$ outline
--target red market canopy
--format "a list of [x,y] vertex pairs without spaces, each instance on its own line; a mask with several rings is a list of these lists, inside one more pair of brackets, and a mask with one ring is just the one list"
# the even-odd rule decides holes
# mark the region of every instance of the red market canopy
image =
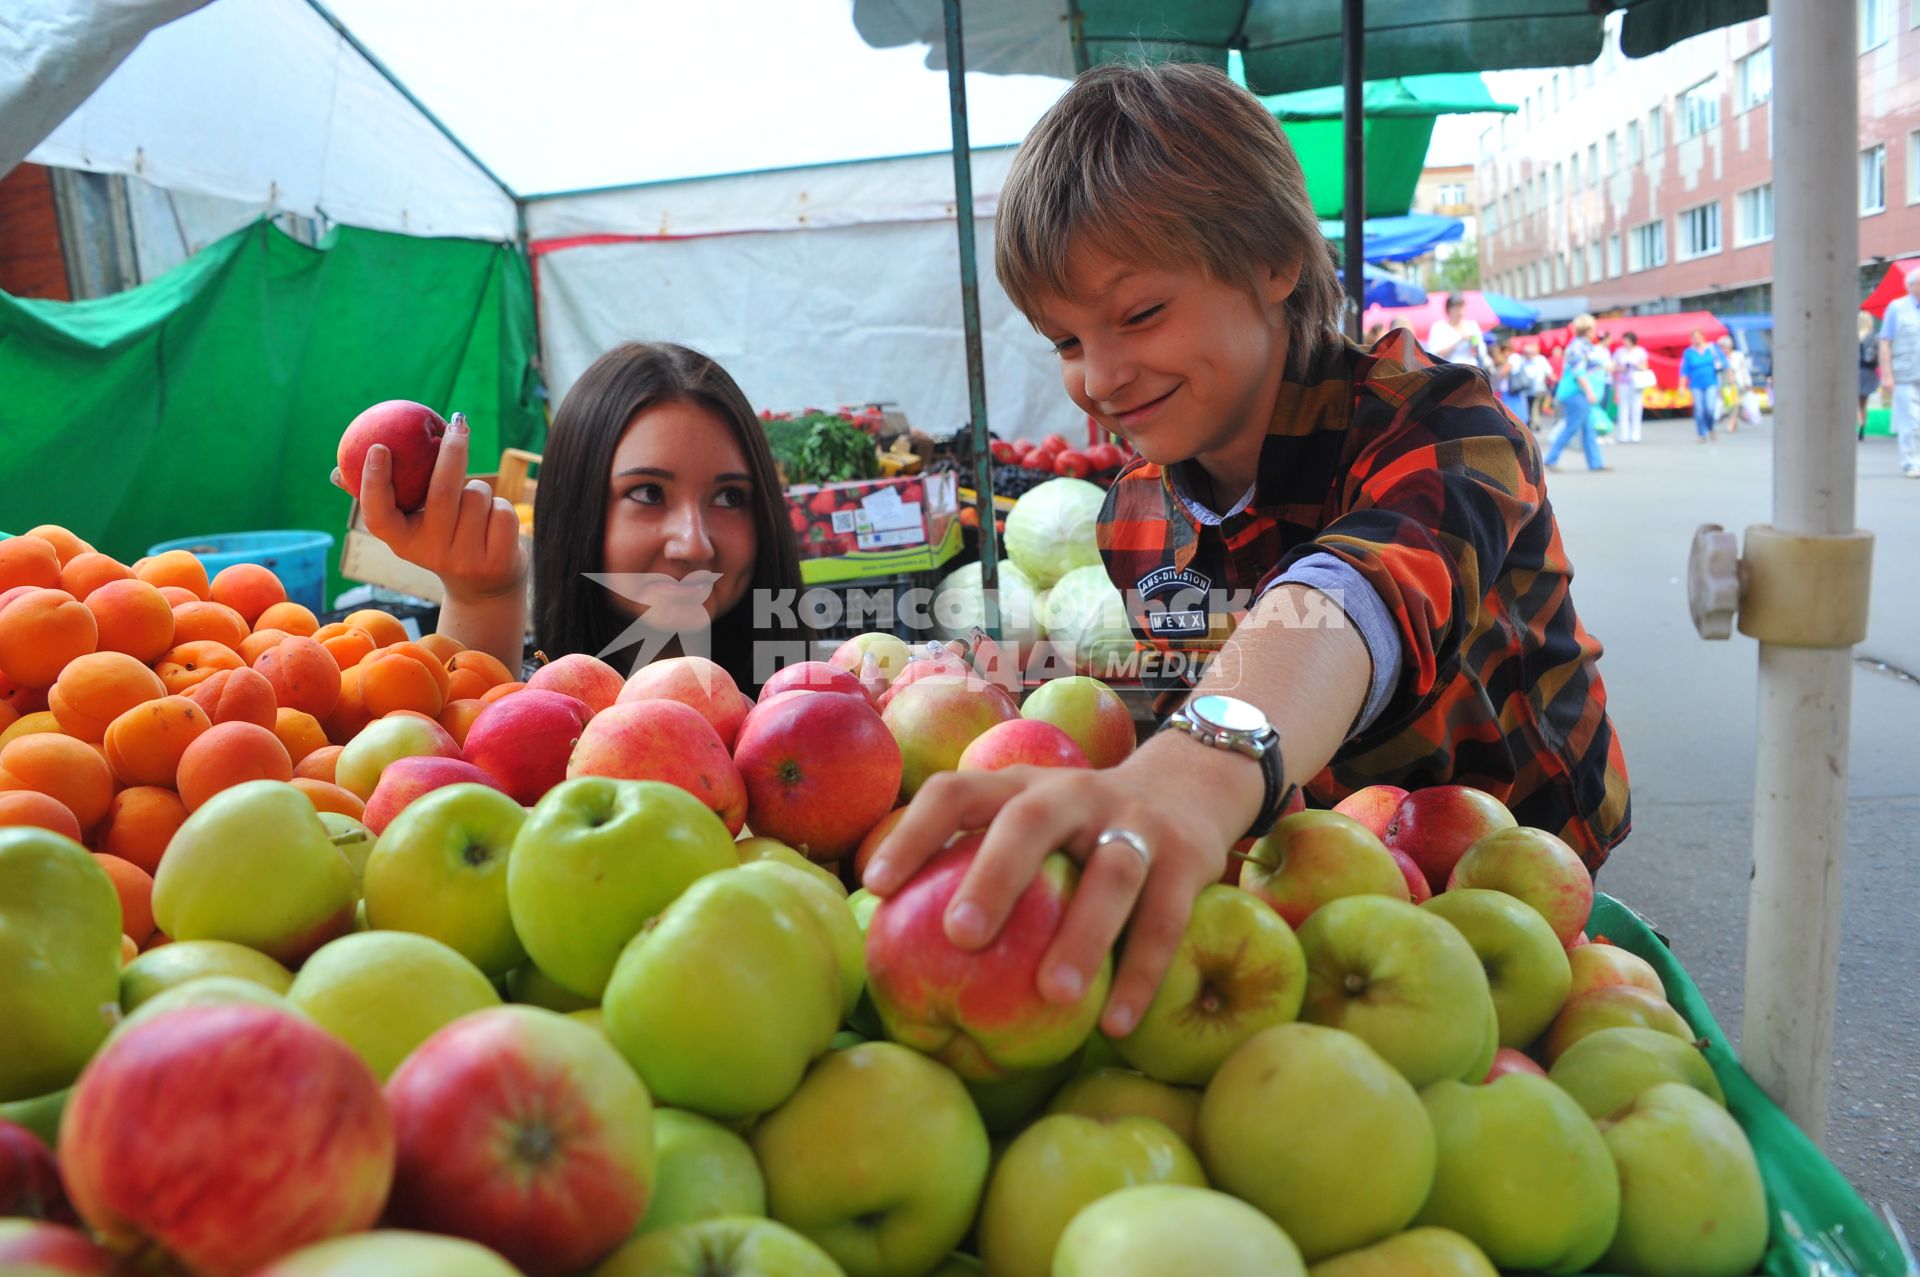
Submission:
[[[1637,342],[1648,351],[1650,369],[1661,387],[1671,389],[1679,385],[1678,365],[1696,329],[1702,332],[1711,343],[1727,333],[1726,326],[1708,311],[1630,316],[1617,316],[1596,321],[1596,334],[1612,349],[1617,348],[1627,331],[1635,333]],[[1571,328],[1565,326],[1541,332],[1529,340],[1538,340],[1541,351],[1549,356],[1557,375],[1560,367],[1560,353],[1571,338]]]
[[[1420,341],[1424,342],[1432,325],[1444,317],[1448,292],[1431,292],[1425,303],[1416,306],[1396,307],[1369,306],[1363,314],[1363,327],[1377,323],[1391,325],[1403,319]],[[1480,290],[1465,290],[1460,294],[1465,300],[1465,316],[1479,324],[1484,333],[1508,325],[1487,301]]]
[[1888,270],[1879,283],[1862,303],[1861,309],[1873,315],[1876,320],[1881,319],[1888,304],[1906,292],[1906,276],[1920,268],[1920,256],[1896,261],[1889,264]]

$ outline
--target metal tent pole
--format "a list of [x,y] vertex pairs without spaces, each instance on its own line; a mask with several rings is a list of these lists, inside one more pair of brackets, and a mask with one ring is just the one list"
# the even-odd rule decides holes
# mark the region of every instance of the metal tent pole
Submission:
[[1345,186],[1343,201],[1344,225],[1345,290],[1350,302],[1345,322],[1350,338],[1360,339],[1364,299],[1365,144],[1364,133],[1364,0],[1342,0],[1342,31],[1341,54],[1344,98],[1343,107]]

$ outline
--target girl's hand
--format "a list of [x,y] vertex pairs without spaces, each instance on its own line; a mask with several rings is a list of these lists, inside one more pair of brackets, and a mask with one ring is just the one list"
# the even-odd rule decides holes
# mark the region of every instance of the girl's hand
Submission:
[[[438,575],[448,596],[472,599],[501,595],[521,587],[528,568],[520,542],[518,517],[510,502],[494,497],[483,480],[466,480],[470,436],[464,422],[455,422],[442,437],[423,509],[408,514],[395,504],[389,449],[377,445],[368,451],[361,480],[360,500],[367,527],[401,558]],[[330,481],[344,489],[340,471],[336,467]]]

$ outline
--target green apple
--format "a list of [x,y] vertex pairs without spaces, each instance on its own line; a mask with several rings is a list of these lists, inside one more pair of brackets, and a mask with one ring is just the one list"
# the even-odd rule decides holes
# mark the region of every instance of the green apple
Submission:
[[870,1043],[828,1055],[814,1066],[793,1096],[755,1125],[751,1145],[766,1177],[770,1216],[813,1240],[852,1277],[879,1277],[927,1271],[958,1245],[974,1218],[988,1171],[988,1134],[956,1075],[917,1051],[892,1043]]
[[925,1277],[982,1277],[986,1270],[977,1258],[956,1251]]
[[828,664],[860,676],[867,656],[873,657],[876,667],[874,674],[883,687],[892,682],[912,659],[911,651],[905,641],[893,634],[885,632],[866,632],[854,636],[841,644],[829,658]]
[[450,946],[426,936],[401,931],[371,931],[345,936],[326,945],[307,960],[295,978],[286,998],[298,1009],[351,1046],[383,1082],[414,1048],[442,1027],[471,1012],[501,1004],[498,994],[482,972]]
[[347,859],[353,870],[357,893],[361,891],[366,863],[376,841],[375,836],[362,821],[343,813],[321,812],[320,817],[330,834],[334,844]]
[[1076,1057],[1069,1058],[1044,1068],[986,1081],[962,1080],[991,1134],[1000,1135],[1018,1130],[1043,1109],[1068,1080],[1074,1077],[1077,1066]]
[[527,811],[504,792],[478,783],[457,783],[430,790],[406,805],[387,823],[365,864],[364,889],[369,925],[374,929],[407,931],[429,936],[454,948],[488,976],[503,975],[526,960],[526,952],[514,930],[506,895],[510,856]]
[[1359,821],[1335,811],[1305,810],[1282,816],[1269,833],[1256,841],[1241,869],[1239,886],[1266,901],[1291,926],[1297,928],[1328,901],[1359,895],[1376,895],[1407,901],[1409,888],[1400,868],[1379,837]]
[[835,873],[784,843],[770,837],[750,836],[739,839],[735,844],[735,849],[742,866],[762,860],[776,861],[807,872],[823,884],[832,887],[843,900],[849,895],[846,886]]
[[791,884],[765,873],[713,873],[695,882],[625,947],[607,985],[603,1004],[607,1034],[640,1075],[658,1102],[725,1119],[748,1117],[777,1107],[798,1087],[808,1062],[827,1047],[839,1026],[842,989],[837,961],[806,901]]
[[60,1125],[71,1091],[70,1087],[38,1096],[0,1104],[0,1119],[17,1124],[39,1136],[51,1148],[57,1148]]
[[1017,1136],[995,1164],[979,1213],[979,1254],[995,1277],[1048,1277],[1054,1250],[1063,1231],[1081,1209],[1118,1189],[1141,1184],[1181,1184],[1206,1188],[1206,1177],[1192,1151],[1163,1124],[1149,1117],[1098,1119],[1060,1113],[1040,1119]]
[[[1200,1105],[1198,1151],[1213,1184],[1261,1209],[1283,1228],[1309,1261],[1367,1245],[1402,1229],[1414,1219],[1432,1186],[1436,1155],[1432,1125],[1418,1095],[1404,1077],[1359,1036],[1305,1023],[1276,1026],[1254,1036],[1225,1061],[1208,1086]],[[1385,901],[1413,913],[1411,903]]]
[[1607,1149],[1592,1121],[1573,1099],[1545,1078],[1516,1072],[1479,1086],[1445,1079],[1426,1089],[1421,1096],[1433,1125],[1438,1157],[1432,1190],[1417,1222],[1452,1230],[1474,1242],[1497,1267],[1561,1274],[1583,1271],[1607,1249],[1619,1216],[1619,1190]]
[[863,887],[852,891],[848,897],[848,904],[864,936],[882,899]]
[[1345,1030],[1362,1038],[1419,1088],[1443,1078],[1479,1080],[1489,1066],[1498,1041],[1488,1042],[1488,1020],[1496,1018],[1484,969],[1470,944],[1452,924],[1403,900],[1380,895],[1358,895],[1330,901],[1307,920],[1298,934],[1310,969],[1302,1020]]
[[1590,1034],[1613,1027],[1639,1027],[1657,1030],[1685,1042],[1694,1042],[1695,1035],[1682,1016],[1660,996],[1633,985],[1612,985],[1599,987],[1569,1001],[1555,1018],[1545,1038],[1543,1056],[1549,1068],[1573,1045]]
[[518,1270],[492,1250],[470,1241],[439,1234],[391,1229],[381,1229],[332,1239],[304,1247],[260,1270],[254,1277],[516,1277]]
[[248,781],[215,794],[192,813],[171,838],[154,880],[152,903],[157,926],[175,941],[217,939],[248,945],[291,967],[352,926],[358,891],[352,867],[305,794],[290,784],[271,780]]
[[1309,1270],[1309,1277],[1499,1277],[1496,1269],[1481,1250],[1460,1234],[1434,1226],[1409,1229],[1381,1242],[1317,1263]]
[[412,756],[462,757],[461,749],[448,732],[435,721],[411,715],[400,714],[373,719],[347,742],[335,761],[335,782],[365,802],[371,797],[386,766],[399,759]]
[[662,1107],[654,1112],[656,1166],[652,1197],[638,1232],[651,1232],[682,1224],[723,1216],[764,1216],[766,1212],[766,1184],[752,1150],[742,1137],[707,1118],[682,1110]]
[[1769,1224],[1764,1184],[1748,1139],[1727,1111],[1689,1085],[1662,1082],[1642,1092],[1628,1108],[1598,1124],[1619,1175],[1621,1202],[1619,1227],[1601,1263],[1605,1270],[1636,1277],[1683,1273],[1691,1277],[1734,1277],[1755,1271],[1766,1248]]
[[599,1000],[623,948],[642,928],[700,878],[740,863],[724,824],[702,801],[678,787],[660,782],[580,776],[553,787],[531,811],[515,841],[508,867],[508,901],[513,927],[533,961],[558,984],[581,997]]
[[1099,1199],[1079,1212],[1060,1236],[1050,1277],[1223,1277],[1228,1274],[1258,1274],[1262,1277],[1306,1277],[1300,1250],[1282,1228],[1246,1202],[1207,1188],[1172,1183],[1127,1187]]
[[837,892],[821,883],[819,876],[777,860],[759,860],[742,866],[740,871],[771,876],[790,885],[818,924],[836,959],[840,977],[842,1021],[854,1012],[866,986],[863,932],[846,903],[844,891]]
[[1445,919],[1459,930],[1482,962],[1499,1022],[1498,1045],[1520,1049],[1535,1040],[1550,1024],[1567,998],[1572,976],[1567,954],[1551,927],[1538,912],[1512,896],[1488,889],[1458,888],[1426,900],[1419,907]]
[[595,1000],[581,997],[563,988],[530,961],[514,968],[506,977],[506,999],[513,1003],[531,1005],[563,1013],[595,1007],[599,1005]]
[[1205,888],[1197,898],[1178,949],[1138,1027],[1113,1043],[1125,1062],[1153,1079],[1173,1084],[1204,1086],[1222,1061],[1245,1040],[1262,1029],[1297,1019],[1306,989],[1306,965],[1301,946],[1288,923],[1258,897],[1236,887],[1216,883]]
[[74,1080],[117,1019],[122,921],[119,897],[108,875],[83,847],[58,833],[30,826],[0,827],[0,973],[0,1018],[7,1046],[0,1050],[0,1101],[26,1100],[59,1090]]
[[208,975],[161,991],[146,999],[115,1026],[113,1033],[118,1034],[130,1026],[156,1016],[187,1007],[242,1004],[270,1006],[283,1011],[296,1011],[285,995],[251,979],[225,975]]
[[771,1219],[725,1215],[644,1234],[623,1246],[593,1270],[592,1277],[848,1277],[816,1243]]
[[120,1005],[128,1013],[158,993],[196,979],[223,974],[249,980],[284,995],[293,982],[293,974],[279,962],[247,946],[220,940],[177,941],[139,954],[121,970]]
[[1082,674],[1047,679],[1024,699],[1019,710],[1023,718],[1051,723],[1075,740],[1094,769],[1110,767],[1124,760],[1135,747],[1138,731],[1125,701],[1103,681]]
[[1725,1094],[1708,1061],[1697,1046],[1661,1031],[1636,1027],[1618,1027],[1599,1030],[1580,1039],[1556,1060],[1547,1076],[1577,1101],[1590,1116],[1597,1120],[1619,1111],[1650,1086],[1665,1082],[1685,1083],[1724,1106]]
[[1092,1118],[1151,1117],[1163,1123],[1190,1148],[1195,1143],[1201,1091],[1161,1083],[1134,1071],[1107,1067],[1073,1078],[1055,1094],[1046,1112],[1076,1114]]

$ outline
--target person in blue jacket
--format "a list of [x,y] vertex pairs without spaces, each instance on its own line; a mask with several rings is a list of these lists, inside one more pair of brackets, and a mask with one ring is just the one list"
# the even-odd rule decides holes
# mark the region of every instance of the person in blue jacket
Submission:
[[1715,431],[1715,405],[1718,401],[1720,376],[1725,365],[1723,356],[1706,338],[1701,330],[1695,329],[1691,335],[1691,344],[1681,359],[1680,378],[1689,387],[1698,442],[1708,442],[1717,438]]

